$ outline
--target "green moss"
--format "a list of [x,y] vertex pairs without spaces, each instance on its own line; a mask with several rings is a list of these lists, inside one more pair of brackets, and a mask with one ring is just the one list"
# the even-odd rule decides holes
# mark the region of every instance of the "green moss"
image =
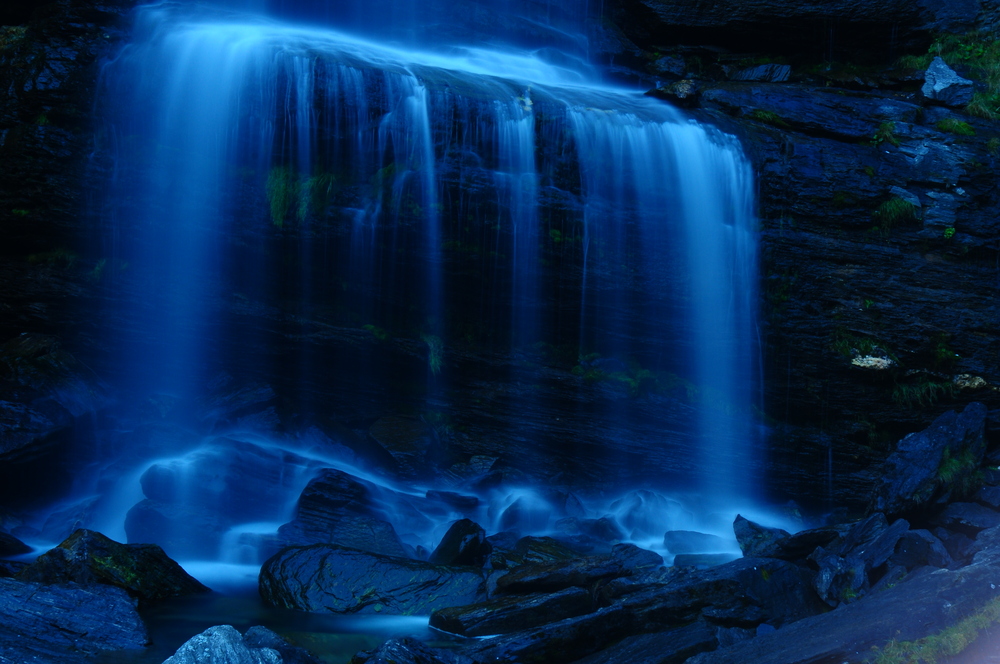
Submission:
[[903,642],[891,641],[881,648],[875,648],[872,657],[867,660],[871,664],[933,664],[960,654],[976,641],[982,632],[1000,622],[1000,598],[989,601],[978,611],[955,624],[933,635],[912,641]]
[[53,251],[29,255],[27,260],[33,264],[40,264],[64,267],[68,269],[74,267],[79,259],[79,257],[76,253],[65,248],[60,248]]
[[758,121],[778,127],[783,128],[790,128],[790,125],[775,112],[759,109],[755,109],[749,113],[749,117]]
[[298,199],[299,187],[296,177],[291,168],[287,166],[275,166],[269,172],[266,184],[266,192],[270,210],[271,221],[276,227],[281,228],[290,214],[294,202]]
[[917,208],[911,203],[899,197],[894,197],[880,204],[873,215],[877,223],[877,228],[881,231],[883,235],[887,234],[893,227],[901,224],[915,221],[917,217]]
[[297,217],[300,222],[305,220],[308,215],[320,215],[329,204],[336,190],[336,177],[329,173],[322,173],[308,178],[299,187],[298,196]]
[[15,46],[25,41],[26,31],[26,26],[0,26],[0,51],[6,50]]
[[996,157],[996,156],[1000,155],[1000,137],[992,137],[986,141],[986,146],[987,152],[992,156]]
[[896,127],[894,122],[883,122],[872,136],[871,143],[874,146],[878,146],[884,143],[889,143],[895,146],[899,146],[899,141],[895,135],[895,131]]
[[979,468],[978,460],[970,449],[963,450],[957,457],[953,457],[950,448],[945,448],[938,470],[937,478],[943,485],[950,486],[963,496],[971,495],[982,483],[982,474]]
[[956,229],[953,227],[947,227],[942,234],[945,239],[952,239],[956,233]]
[[16,216],[24,217],[29,215],[30,211],[26,209],[22,209],[18,208],[19,209],[11,209],[11,213]]
[[107,260],[102,258],[96,262],[91,271],[87,273],[87,278],[93,282],[99,282],[104,275],[107,264]]
[[933,405],[943,398],[952,398],[956,392],[954,384],[949,381],[940,381],[926,378],[896,384],[893,389],[892,398],[893,402],[907,408],[926,407]]
[[840,355],[847,358],[870,356],[885,356],[896,362],[896,356],[887,350],[884,345],[875,339],[855,334],[843,328],[839,328],[833,332],[831,345],[832,349]]
[[389,335],[387,331],[380,327],[376,326],[372,324],[366,324],[362,328],[372,333],[373,336],[379,341],[386,341],[389,339]]
[[935,124],[936,128],[942,131],[962,136],[974,136],[975,132],[974,128],[966,122],[958,120],[954,118],[944,118]]

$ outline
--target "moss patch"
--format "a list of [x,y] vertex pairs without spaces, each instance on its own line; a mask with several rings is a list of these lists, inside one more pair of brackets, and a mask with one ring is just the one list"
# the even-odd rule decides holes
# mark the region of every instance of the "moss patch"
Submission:
[[980,611],[933,635],[917,640],[905,642],[890,641],[882,649],[875,649],[874,656],[868,659],[869,664],[935,664],[944,659],[958,655],[976,641],[982,631],[1000,622],[1000,597],[987,603]]

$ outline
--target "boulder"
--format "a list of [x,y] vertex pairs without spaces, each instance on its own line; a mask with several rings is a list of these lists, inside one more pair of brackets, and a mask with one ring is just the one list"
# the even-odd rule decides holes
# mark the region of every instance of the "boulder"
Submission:
[[925,98],[953,107],[963,107],[972,101],[974,90],[973,82],[958,75],[954,70],[949,67],[941,57],[935,57],[925,73],[925,82],[921,88],[921,92]]
[[765,527],[748,520],[740,515],[736,515],[733,526],[737,541],[744,556],[753,557],[771,557],[775,554],[780,552],[779,542],[786,539],[790,536],[788,532],[782,529]]
[[303,650],[290,645],[273,632],[263,627],[251,627],[243,637],[233,626],[222,625],[210,628],[186,641],[172,656],[165,660],[163,664],[319,664],[319,660]]
[[941,527],[936,527],[932,532],[942,543],[950,556],[957,564],[964,564],[968,562],[974,554],[974,540],[965,534]]
[[528,629],[567,618],[571,618],[586,614],[596,609],[589,591],[576,587],[571,587],[552,593],[540,593],[503,597],[478,604],[438,609],[431,614],[430,626],[443,631],[469,637],[502,634]]
[[425,614],[437,608],[473,604],[486,599],[484,576],[481,571],[465,566],[447,566],[381,555],[329,544],[319,544],[310,546],[286,548],[265,562],[259,575],[259,591],[265,602],[274,606],[304,611],[347,614],[381,613],[391,615],[408,615]]
[[897,543],[894,554],[889,558],[890,565],[901,566],[908,570],[928,565],[940,568],[946,568],[953,564],[951,557],[941,540],[925,529],[909,530],[903,534]]
[[376,487],[339,470],[327,468],[319,471],[303,490],[298,502],[295,519],[279,529],[280,538],[288,545],[305,545],[319,543],[331,543],[390,556],[405,556],[405,551],[394,528],[385,518],[385,514],[378,504]]
[[1000,510],[1000,486],[987,486],[982,487],[975,496],[975,501],[985,506],[995,510]]
[[13,663],[40,662],[55,664],[80,664],[108,651],[141,650],[147,645],[146,628],[136,608],[136,601],[121,589],[108,586],[47,585],[0,578],[0,661]]
[[6,533],[0,532],[0,557],[15,556],[31,552],[33,549],[14,536]]
[[567,544],[550,537],[543,537],[527,536],[519,539],[516,533],[506,532],[501,532],[487,538],[492,550],[488,567],[499,570],[512,569],[522,564],[543,563],[572,559],[578,557],[579,552]]
[[809,557],[819,569],[814,581],[814,587],[819,597],[830,606],[835,607],[842,603],[853,602],[865,595],[869,587],[869,582],[864,561],[854,555],[842,556],[830,553],[820,548]]
[[1000,513],[994,510],[977,503],[956,502],[948,505],[938,516],[933,519],[934,524],[972,536],[982,530],[1000,526]]
[[729,542],[719,536],[692,531],[678,530],[676,531],[669,531],[665,533],[663,542],[664,546],[670,553],[675,554],[715,552],[729,547]]
[[469,565],[477,567],[482,567],[488,559],[493,547],[486,541],[485,531],[476,523],[468,519],[462,519],[451,525],[439,544],[429,556],[428,561],[435,564],[452,565]]
[[875,487],[870,509],[891,516],[899,515],[921,509],[935,503],[942,504],[967,495],[973,487],[967,486],[967,480],[980,465],[985,449],[984,431],[986,408],[982,403],[970,403],[960,414],[950,410],[940,416],[925,430],[904,437],[886,461]]
[[50,584],[62,583],[105,584],[121,588],[144,603],[185,595],[208,592],[208,588],[189,575],[158,546],[151,544],[120,544],[96,532],[82,529],[75,532],[58,546],[43,554],[16,576],[19,580]]

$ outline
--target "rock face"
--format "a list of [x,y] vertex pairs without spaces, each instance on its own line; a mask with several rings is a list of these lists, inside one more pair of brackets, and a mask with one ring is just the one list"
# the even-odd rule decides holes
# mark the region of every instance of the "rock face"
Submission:
[[79,529],[57,547],[40,556],[17,575],[18,580],[52,584],[72,583],[87,584],[105,584],[121,588],[142,602],[151,602],[167,598],[210,591],[206,587],[189,575],[158,546],[150,544],[120,544],[96,532]]
[[45,585],[0,578],[0,662],[52,662],[56,664],[79,664],[105,651],[143,649],[147,643],[145,626],[136,609],[135,601],[121,589],[105,586]]
[[944,503],[952,499],[969,495],[976,487],[969,482],[980,466],[986,446],[984,435],[986,408],[979,402],[967,406],[961,413],[949,412],[942,415],[929,427],[923,431],[909,435],[899,442],[896,450],[886,461],[873,495],[872,509],[890,515],[897,515],[918,510],[934,503]]
[[963,107],[972,101],[974,90],[974,85],[972,81],[961,77],[945,63],[941,57],[935,57],[925,73],[925,82],[921,89],[922,94],[928,99],[938,102],[951,107]]
[[374,554],[338,546],[319,544],[305,547],[289,547],[269,559],[261,569],[259,584],[261,597],[270,605],[298,610],[346,614],[382,613],[389,615],[413,615],[426,614],[436,608],[473,604],[486,598],[484,577],[480,571],[468,567],[456,566],[450,567]]

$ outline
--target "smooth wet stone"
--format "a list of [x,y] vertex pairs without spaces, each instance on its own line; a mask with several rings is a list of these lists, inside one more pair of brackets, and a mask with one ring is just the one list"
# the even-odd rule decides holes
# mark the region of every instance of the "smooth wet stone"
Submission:
[[718,536],[694,531],[679,530],[675,531],[669,531],[664,534],[663,545],[671,554],[701,553],[717,551],[728,547],[731,543]]
[[737,541],[744,556],[753,557],[771,557],[776,553],[780,553],[779,541],[789,538],[789,533],[783,529],[766,527],[751,521],[737,514],[733,526]]
[[426,614],[437,608],[473,604],[486,599],[484,576],[481,571],[465,566],[447,566],[371,553],[329,544],[318,544],[309,546],[286,548],[264,563],[259,576],[259,591],[264,601],[272,606],[307,611],[347,614],[362,614],[413,615]]
[[482,527],[468,519],[462,519],[452,524],[438,545],[428,558],[431,563],[447,565],[469,565],[477,567],[482,567],[489,557],[493,547],[486,541],[486,534]]
[[438,609],[431,614],[429,626],[448,632],[465,636],[484,636],[514,632],[535,627],[567,618],[572,618],[589,613],[596,608],[589,591],[574,586],[554,593],[543,593],[502,597],[478,604]]
[[75,584],[50,585],[0,578],[0,663],[23,664],[33,662],[59,664],[76,664],[91,660],[96,655],[110,651],[141,650],[147,645],[146,628],[136,608],[136,602],[123,589],[100,585],[79,586]]
[[50,584],[59,583],[104,584],[121,588],[144,603],[185,595],[208,592],[208,588],[189,575],[158,546],[151,544],[120,544],[95,531],[80,529],[58,546],[43,554],[16,575],[19,580]]

